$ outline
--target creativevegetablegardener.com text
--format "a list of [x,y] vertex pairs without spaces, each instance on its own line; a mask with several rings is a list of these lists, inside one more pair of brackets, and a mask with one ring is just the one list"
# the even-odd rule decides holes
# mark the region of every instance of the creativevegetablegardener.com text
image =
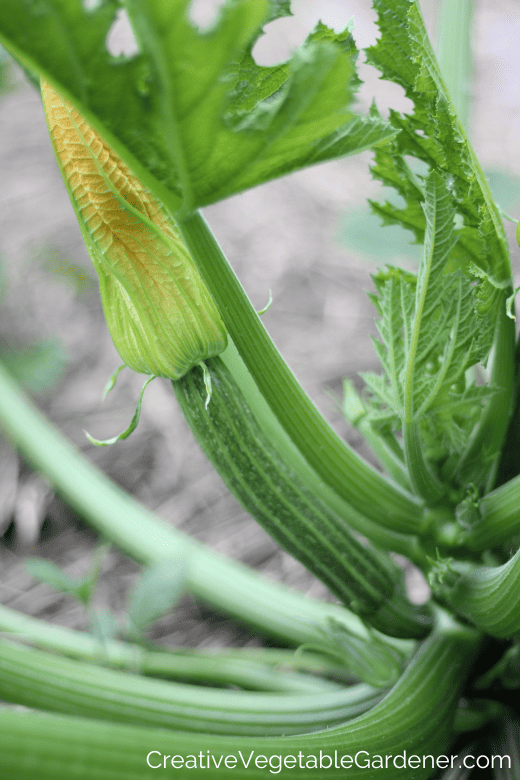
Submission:
[[341,754],[336,750],[330,753],[320,751],[314,754],[306,754],[301,751],[296,754],[266,756],[252,751],[244,754],[240,750],[235,754],[215,754],[208,750],[186,756],[178,755],[165,755],[154,749],[147,754],[146,762],[149,767],[155,769],[208,769],[219,768],[234,769],[240,767],[247,769],[267,769],[275,775],[286,769],[386,769],[393,768],[410,769],[429,768],[433,769],[476,768],[484,769],[489,768],[511,769],[511,757],[507,755],[477,756],[466,754],[462,756],[454,755],[424,755],[408,754],[406,750],[396,755],[371,754],[367,751],[362,750],[353,755]]

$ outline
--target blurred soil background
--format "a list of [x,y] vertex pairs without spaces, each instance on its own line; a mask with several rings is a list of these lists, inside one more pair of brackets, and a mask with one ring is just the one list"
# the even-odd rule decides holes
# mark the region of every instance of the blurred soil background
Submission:
[[[133,413],[143,378],[126,371],[103,404],[100,397],[108,377],[120,362],[104,323],[95,276],[50,145],[39,95],[13,66],[6,64],[0,103],[0,257],[1,263],[0,354],[24,382],[42,410],[87,457],[171,525],[263,573],[316,597],[330,598],[325,588],[272,542],[229,495],[200,452],[179,411],[167,380],[156,380],[146,391],[139,428],[130,438],[109,448],[95,448],[85,439],[84,428],[98,438],[108,438],[126,427]],[[370,179],[370,153],[304,171],[204,210],[207,218],[257,309],[265,307],[271,290],[274,301],[262,320],[307,392],[340,433],[367,458],[360,437],[341,419],[342,378],[356,378],[359,371],[378,368],[370,338],[376,332],[366,291],[371,288],[370,273],[385,262],[414,264],[420,250],[395,228],[382,230],[364,203],[367,197],[378,197],[381,187]],[[26,557],[38,555],[53,561],[74,576],[87,571],[97,537],[55,494],[44,478],[34,473],[2,438],[0,456],[0,602],[50,621],[78,628],[86,627],[86,615],[72,600],[35,581],[25,568]],[[474,21],[474,68],[471,134],[479,157],[492,176],[502,206],[516,216],[519,207],[520,143],[520,12],[516,0],[477,0]],[[370,0],[293,0],[294,18],[272,23],[254,53],[263,65],[284,60],[320,19],[339,31],[353,15],[356,41],[363,48],[377,36]],[[210,647],[255,644],[255,637],[186,596],[176,610],[157,624],[152,637],[168,644]],[[99,606],[120,613],[124,608],[139,567],[113,548],[104,561],[97,598]],[[374,70],[362,64],[358,107],[366,109],[375,95],[380,110],[411,108],[399,87],[379,80]],[[129,52],[124,20],[115,27],[108,42],[111,53]],[[217,2],[198,0],[190,11],[195,22],[207,24]],[[435,31],[436,0],[421,1],[431,31]],[[410,574],[417,599],[424,597],[424,584]],[[515,273],[518,269],[518,251],[513,249]]]

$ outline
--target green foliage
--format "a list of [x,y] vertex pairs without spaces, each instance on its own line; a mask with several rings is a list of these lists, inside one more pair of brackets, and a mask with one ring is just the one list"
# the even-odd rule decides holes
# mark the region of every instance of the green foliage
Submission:
[[[466,371],[480,363],[485,365],[495,336],[495,318],[500,316],[503,303],[498,289],[512,284],[508,250],[502,223],[488,185],[447,92],[426,33],[417,2],[410,0],[375,0],[382,36],[368,52],[368,60],[381,70],[382,77],[400,84],[415,106],[412,116],[391,112],[390,123],[401,130],[390,143],[376,150],[373,174],[387,186],[393,187],[404,201],[404,205],[370,203],[385,225],[401,225],[412,232],[416,241],[425,244],[417,278],[392,267],[374,277],[377,290],[376,303],[382,319],[378,325],[382,339],[375,346],[387,376],[364,375],[373,395],[372,422],[403,432],[403,446],[414,490],[425,498],[436,502],[451,486],[458,490],[470,472],[459,465],[470,458],[467,453],[468,441],[473,441],[476,452],[484,406],[498,389],[491,384],[480,386]],[[473,478],[479,486],[488,479],[489,469],[473,469]],[[409,163],[410,157],[427,164],[428,175],[421,174]],[[489,453],[490,463],[495,454],[490,440]]]
[[188,569],[185,559],[170,559],[156,560],[143,569],[142,573],[129,597],[127,613],[123,618],[116,616],[109,610],[96,606],[94,600],[102,563],[111,545],[100,545],[96,551],[88,571],[82,578],[70,575],[55,564],[44,559],[32,558],[26,562],[27,569],[34,578],[56,590],[78,600],[88,610],[91,632],[100,642],[103,647],[120,632],[125,633],[132,641],[143,642],[148,631],[157,620],[176,605],[184,590]]
[[188,568],[185,560],[181,559],[177,561],[170,559],[166,559],[162,561],[156,561],[144,570],[129,600],[128,613],[129,634],[142,640],[146,632],[156,621],[177,604],[184,590]]
[[[186,19],[187,0],[176,0],[166,6],[157,0],[126,3],[140,51],[132,58],[112,58],[104,44],[119,5],[109,0],[88,11],[74,0],[39,0],[38,26],[32,24],[31,9],[15,0],[7,0],[0,9],[0,39],[31,68],[76,105],[145,182],[153,183],[170,210],[188,212],[299,168],[369,148],[393,135],[393,130],[377,116],[357,117],[348,110],[357,82],[354,72],[356,52],[349,30],[337,36],[320,25],[282,71],[258,68],[251,60],[250,50],[259,34],[262,22],[287,13],[287,4],[256,0],[243,0],[227,3],[215,27],[202,34]],[[246,77],[254,79],[255,89],[241,83]]]
[[[483,401],[490,396],[492,390],[485,386],[478,387],[466,381],[465,372],[479,362],[485,363],[493,338],[493,320],[489,318],[476,330],[475,312],[479,304],[479,289],[460,268],[454,268],[451,262],[460,234],[455,228],[455,210],[444,178],[433,170],[425,180],[423,207],[426,225],[423,256],[417,276],[391,267],[373,277],[379,295],[373,297],[381,317],[377,325],[382,339],[374,343],[387,377],[365,373],[364,378],[374,394],[373,409],[369,419],[402,431],[408,426],[420,426],[423,439],[423,448],[431,461],[440,464],[459,455],[479,416]],[[406,458],[411,474],[415,465]]]
[[29,572],[34,578],[56,590],[76,598],[84,604],[88,604],[91,597],[90,583],[88,579],[74,577],[66,573],[55,564],[49,561],[37,558],[33,558],[26,561],[26,566]]
[[394,187],[406,201],[406,207],[399,209],[388,203],[374,205],[374,209],[389,223],[400,223],[412,232],[422,242],[426,228],[425,217],[420,207],[423,198],[421,184],[406,162],[408,155],[423,161],[434,170],[446,176],[456,210],[463,222],[453,262],[459,267],[471,270],[474,266],[493,285],[500,287],[510,285],[511,273],[508,249],[501,220],[484,175],[448,95],[427,35],[417,2],[413,0],[375,0],[374,5],[378,12],[381,35],[376,45],[367,51],[368,60],[381,71],[382,77],[401,85],[414,105],[413,115],[402,115],[395,111],[391,112],[390,123],[401,131],[390,145],[377,152],[373,174],[385,184]]
[[81,602],[85,607],[90,608],[92,604],[103,562],[110,549],[110,543],[104,543],[97,547],[88,570],[83,577],[75,577],[66,573],[55,564],[47,560],[36,558],[29,559],[26,564],[27,568],[34,578],[48,585],[52,588],[75,598]]

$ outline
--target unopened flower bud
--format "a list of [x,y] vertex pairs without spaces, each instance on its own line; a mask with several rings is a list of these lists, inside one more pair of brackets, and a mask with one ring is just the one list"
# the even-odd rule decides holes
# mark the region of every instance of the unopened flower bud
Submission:
[[214,303],[174,223],[156,199],[79,113],[47,84],[42,84],[42,95],[53,146],[89,252],[99,277],[101,295],[105,316],[114,344],[126,365],[138,372],[178,379],[199,362],[223,352],[227,344],[226,330]]

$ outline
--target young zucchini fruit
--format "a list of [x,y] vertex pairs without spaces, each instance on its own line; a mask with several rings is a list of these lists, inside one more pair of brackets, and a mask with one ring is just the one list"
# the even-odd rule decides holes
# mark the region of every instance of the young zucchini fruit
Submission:
[[99,277],[101,297],[107,323],[114,343],[125,364],[137,372],[176,379],[200,362],[223,351],[227,343],[226,330],[214,303],[173,221],[155,198],[78,112],[46,83],[42,83],[42,96],[52,144],[88,250]]
[[342,519],[319,501],[294,474],[288,470],[247,405],[238,384],[219,358],[214,358],[205,364],[211,376],[212,396],[208,409],[205,405],[206,391],[202,372],[196,368],[172,385],[185,417],[204,451],[231,492],[276,541],[325,583],[347,607],[384,633],[402,637],[423,637],[431,624],[431,618],[426,611],[412,607],[401,591],[402,573],[387,554],[361,544],[353,535]]
[[140,780],[156,776],[159,769],[182,780],[198,776],[213,780],[234,777],[238,780],[264,780],[288,769],[293,780],[318,780],[324,777],[359,780],[424,780],[432,775],[436,757],[444,752],[451,733],[458,697],[479,643],[478,632],[452,623],[434,631],[425,641],[397,683],[382,701],[369,711],[342,725],[309,734],[273,737],[254,737],[193,734],[103,722],[76,717],[0,708],[0,771],[12,780],[82,780]]

